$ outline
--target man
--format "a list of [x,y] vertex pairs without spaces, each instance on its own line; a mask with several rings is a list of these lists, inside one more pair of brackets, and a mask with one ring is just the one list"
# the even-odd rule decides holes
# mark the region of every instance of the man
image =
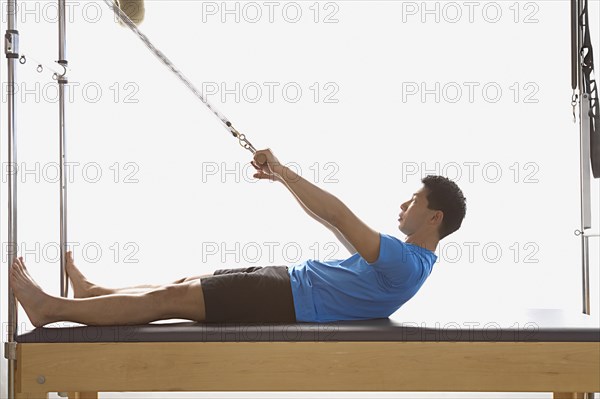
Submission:
[[[179,318],[202,322],[321,322],[388,317],[415,295],[430,274],[437,257],[434,253],[439,241],[459,228],[466,213],[466,200],[456,184],[442,176],[428,176],[422,180],[424,186],[400,206],[399,230],[407,235],[405,243],[392,236],[374,231],[355,215],[336,197],[312,184],[281,164],[271,150],[256,151],[252,164],[257,170],[254,178],[276,180],[285,185],[308,214],[331,230],[352,254],[348,259],[323,262],[310,259],[296,266],[269,266],[216,270],[213,275],[189,277],[161,286],[141,286],[117,289],[110,289],[93,284],[77,269],[69,251],[66,266],[74,291],[74,299],[51,296],[43,291],[29,275],[22,258],[15,258],[11,268],[10,282],[15,294],[34,326],[39,327],[57,321],[70,321],[90,325],[128,325],[145,324],[159,320]],[[266,160],[260,165],[256,159]]]

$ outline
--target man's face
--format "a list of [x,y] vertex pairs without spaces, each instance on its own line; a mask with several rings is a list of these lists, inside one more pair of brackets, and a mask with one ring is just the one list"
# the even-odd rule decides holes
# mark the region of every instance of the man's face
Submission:
[[412,195],[413,196],[407,201],[401,204],[401,211],[399,215],[399,227],[400,231],[407,235],[413,234],[423,227],[426,218],[430,217],[432,210],[428,210],[428,204],[426,196],[427,194],[427,190],[424,186]]

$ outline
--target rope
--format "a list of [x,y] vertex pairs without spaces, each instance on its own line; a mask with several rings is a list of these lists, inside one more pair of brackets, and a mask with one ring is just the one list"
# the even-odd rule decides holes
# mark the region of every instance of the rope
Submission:
[[205,98],[201,91],[196,88],[173,64],[159,49],[155,47],[145,34],[140,31],[132,20],[115,4],[114,0],[103,0],[120,19],[120,20],[132,30],[156,57],[160,60],[176,75],[193,94],[202,101],[215,116],[223,123],[226,128],[234,137],[238,139],[240,145],[254,154],[256,151],[255,147],[247,140],[244,134],[240,134],[233,126],[230,121]]

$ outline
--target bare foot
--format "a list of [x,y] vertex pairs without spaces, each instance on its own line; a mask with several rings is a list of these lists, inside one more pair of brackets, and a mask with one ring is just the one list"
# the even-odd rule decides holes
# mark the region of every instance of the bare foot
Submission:
[[66,268],[67,274],[71,282],[73,288],[74,298],[85,298],[103,295],[102,288],[88,281],[87,279],[74,264],[71,251],[68,251],[66,255]]
[[29,274],[21,257],[14,259],[10,273],[10,282],[16,298],[20,302],[31,322],[36,327],[41,327],[51,322],[55,321],[53,313],[55,308],[56,298],[46,294],[36,282],[32,278]]

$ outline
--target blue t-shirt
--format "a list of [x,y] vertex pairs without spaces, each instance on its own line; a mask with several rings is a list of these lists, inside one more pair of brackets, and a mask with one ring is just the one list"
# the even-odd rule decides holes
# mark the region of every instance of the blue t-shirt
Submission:
[[380,247],[378,260],[370,264],[357,253],[346,259],[339,259],[322,262],[314,259],[310,259],[298,265],[289,267],[289,271],[297,322],[325,322],[341,320],[356,320],[388,317],[415,295],[431,273],[433,265],[437,259],[435,253],[425,248],[401,241],[392,236],[380,232]]

